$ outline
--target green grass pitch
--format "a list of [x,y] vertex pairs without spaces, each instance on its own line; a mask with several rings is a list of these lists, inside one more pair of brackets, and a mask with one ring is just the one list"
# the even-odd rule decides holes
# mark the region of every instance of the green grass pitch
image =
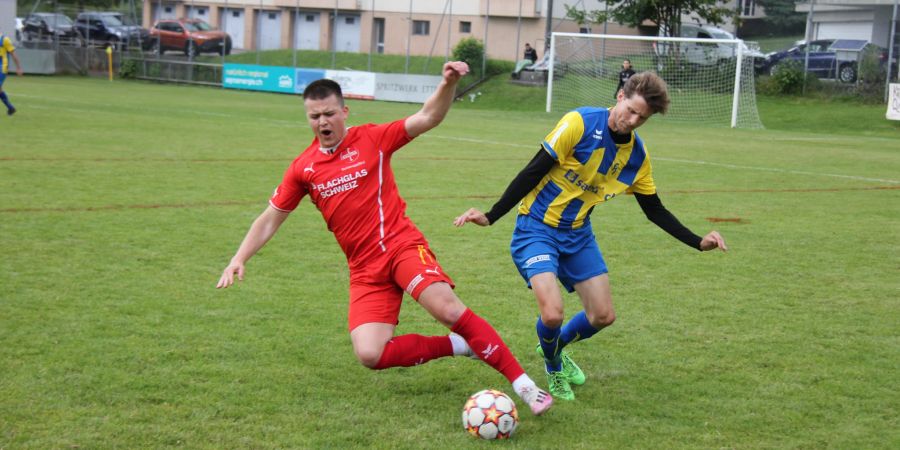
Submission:
[[[476,360],[450,358],[411,368],[372,372],[355,362],[346,328],[347,271],[344,258],[315,208],[306,199],[268,245],[249,263],[246,281],[225,291],[213,289],[219,275],[290,162],[311,140],[299,97],[180,86],[70,78],[11,77],[5,86],[20,113],[0,120],[0,448],[481,448],[462,428],[459,414],[468,395],[490,386],[512,393],[504,378]],[[683,246],[646,220],[632,197],[623,196],[595,209],[592,222],[610,269],[618,320],[611,328],[570,348],[589,378],[573,402],[562,402],[540,419],[523,410],[517,435],[503,446],[518,448],[900,448],[900,302],[900,142],[895,127],[876,132],[846,116],[823,129],[746,131],[685,125],[653,119],[640,131],[653,157],[655,178],[665,205],[698,234],[719,229],[732,250],[702,254]],[[438,128],[412,142],[395,157],[394,168],[411,217],[425,233],[464,302],[493,323],[534,379],[546,384],[534,349],[535,302],[513,268],[508,252],[512,215],[489,228],[452,228],[451,219],[469,207],[489,208],[559,117],[541,112],[488,110],[461,101]],[[352,101],[350,123],[389,121],[415,112],[417,105]],[[397,333],[446,332],[407,297]],[[784,117],[804,116],[806,109],[775,102],[763,106]],[[576,297],[566,296],[567,317],[581,308]],[[827,115],[818,105],[809,114]]]

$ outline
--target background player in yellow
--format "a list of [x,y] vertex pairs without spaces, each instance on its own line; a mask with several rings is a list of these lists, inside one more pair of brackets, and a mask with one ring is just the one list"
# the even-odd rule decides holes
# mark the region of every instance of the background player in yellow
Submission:
[[[563,349],[566,345],[592,336],[615,321],[607,268],[590,225],[590,214],[595,206],[625,192],[632,192],[648,219],[685,244],[702,251],[727,248],[719,232],[712,231],[702,238],[681,224],[663,205],[657,194],[647,149],[635,130],[656,113],[665,113],[670,103],[665,82],[653,73],[645,72],[631,76],[616,96],[617,104],[612,108],[581,107],[566,114],[542,142],[542,147],[527,166],[514,178],[498,202],[486,214],[473,207],[454,220],[456,227],[471,222],[481,226],[490,226],[518,203],[519,207],[511,245],[511,255],[520,273],[536,296],[540,314],[536,326],[539,344],[537,350],[544,358],[552,395],[565,399],[575,399],[571,384],[579,385],[585,382],[584,373]],[[585,308],[564,324],[563,303],[557,280],[570,292],[577,292]]]
[[21,64],[15,52],[15,48],[12,44],[10,38],[4,35],[0,34],[0,100],[7,106],[7,115],[13,115],[16,111],[3,88],[4,83],[7,76],[9,65],[9,59],[12,58],[16,65],[16,74],[21,77],[23,73]]

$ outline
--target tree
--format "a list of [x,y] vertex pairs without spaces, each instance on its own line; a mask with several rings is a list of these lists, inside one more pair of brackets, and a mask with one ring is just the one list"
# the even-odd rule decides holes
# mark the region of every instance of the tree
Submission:
[[665,36],[680,36],[680,27],[682,16],[688,14],[693,14],[711,24],[721,24],[725,19],[733,16],[735,11],[724,6],[725,2],[721,0],[603,0],[607,6],[607,10],[583,11],[566,5],[567,16],[580,24],[588,22],[603,23],[611,20],[620,24],[635,27],[642,25],[647,19],[659,27]]
[[805,26],[806,14],[795,11],[795,0],[756,0],[756,4],[764,8],[766,14],[762,21],[767,25],[767,29],[784,33],[791,33],[802,32]]

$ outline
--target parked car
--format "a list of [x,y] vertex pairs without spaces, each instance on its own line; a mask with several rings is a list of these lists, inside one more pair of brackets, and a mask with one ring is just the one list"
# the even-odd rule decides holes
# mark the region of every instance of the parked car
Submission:
[[[802,41],[791,48],[767,54],[763,64],[758,68],[758,72],[772,75],[785,65],[792,62],[803,66],[806,61],[807,45],[809,50],[807,71],[821,78],[834,78],[842,82],[849,83],[855,82],[858,76],[857,60],[838,60],[836,51],[832,48],[835,43],[834,39],[813,40],[808,44]],[[886,63],[888,58],[888,50],[871,43],[866,43],[862,50],[863,54],[874,53],[883,67]],[[896,58],[892,63],[893,72],[896,73]]]
[[15,38],[17,42],[21,42],[22,40],[22,32],[24,28],[24,19],[20,17],[16,17],[15,34]]
[[86,41],[110,45],[116,49],[140,45],[146,50],[150,45],[150,35],[148,30],[136,25],[127,25],[123,22],[124,18],[122,13],[116,12],[83,12],[77,16],[74,27]]
[[217,53],[227,55],[231,53],[232,45],[231,37],[223,31],[217,30],[203,20],[197,19],[164,19],[158,21],[150,30],[152,42],[152,51],[156,53],[163,53],[168,50],[174,50],[183,51],[187,56],[192,57],[200,53]]
[[[683,57],[683,61],[689,64],[705,66],[718,65],[723,61],[736,57],[736,45],[721,43],[683,42],[677,44],[678,50]],[[681,24],[679,37],[701,39],[721,39],[734,40],[737,38],[732,33],[712,26],[701,26],[693,24]],[[740,41],[742,56],[753,58],[755,66],[757,60],[761,60],[765,56],[759,51],[758,44]],[[669,42],[659,42],[655,47],[657,54],[661,56],[669,54],[673,44]],[[667,36],[665,29],[660,28],[660,36]]]
[[21,37],[26,41],[41,40],[45,39],[52,40],[74,41],[78,36],[77,32],[73,26],[73,22],[68,16],[58,13],[34,13],[29,15],[23,20]]

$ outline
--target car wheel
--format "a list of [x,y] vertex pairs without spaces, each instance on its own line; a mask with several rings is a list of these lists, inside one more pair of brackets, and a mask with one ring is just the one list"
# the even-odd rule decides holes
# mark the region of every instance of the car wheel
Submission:
[[846,64],[841,66],[839,70],[838,77],[841,82],[848,83],[852,83],[856,81],[857,77],[857,71],[855,65],[851,64]]
[[197,48],[193,41],[188,41],[185,46],[184,52],[186,56],[190,57],[188,58],[193,58],[197,56]]

